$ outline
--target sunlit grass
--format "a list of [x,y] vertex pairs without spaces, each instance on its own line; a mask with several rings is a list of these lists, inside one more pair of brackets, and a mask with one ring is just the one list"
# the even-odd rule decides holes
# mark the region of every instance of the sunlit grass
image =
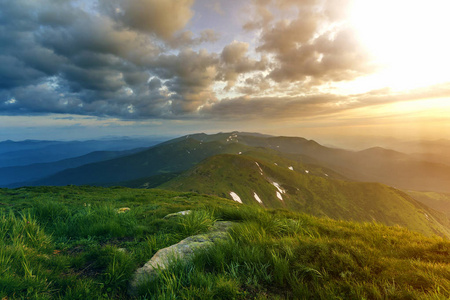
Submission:
[[204,232],[211,228],[214,223],[216,219],[210,211],[206,210],[192,210],[192,211],[179,219],[178,223],[180,227],[180,231],[183,235],[188,236],[194,235],[199,233]]
[[[318,219],[303,215],[295,215],[289,214],[289,218],[263,211],[252,215],[244,208],[240,213],[238,208],[231,214],[229,208],[216,213],[222,216],[226,213],[241,221],[231,230],[231,238],[209,250],[198,254],[192,262],[187,263],[191,272],[183,275],[186,281],[179,282],[176,289],[171,292],[173,297],[193,288],[188,278],[195,278],[199,274],[207,274],[211,281],[219,275],[232,280],[238,289],[234,297],[264,299],[280,298],[317,299],[384,299],[445,299],[449,297],[450,277],[449,258],[441,254],[449,254],[449,242],[440,238],[427,238],[400,228],[393,228],[375,224],[352,223],[327,219]],[[174,268],[164,271],[163,278],[177,278],[182,275],[177,272],[183,263],[178,262]],[[159,293],[158,289],[149,289],[154,295]],[[210,295],[211,291],[205,288],[204,295]],[[287,224],[296,224],[291,230]],[[164,298],[166,294],[159,294]]]
[[[428,238],[399,227],[388,227],[374,223],[362,223],[338,221],[280,210],[264,210],[237,204],[232,201],[192,194],[182,194],[169,192],[77,187],[60,188],[35,188],[16,190],[0,190],[4,206],[0,207],[0,299],[129,299],[128,286],[135,270],[140,267],[159,250],[176,243],[188,236],[206,231],[218,220],[226,220],[235,222],[229,233],[229,238],[208,249],[198,252],[191,261],[175,261],[171,267],[160,271],[155,280],[140,287],[138,299],[450,299],[450,241],[437,237]],[[167,219],[163,218],[166,214],[191,209],[191,214]],[[130,207],[129,212],[118,213],[120,207]]]

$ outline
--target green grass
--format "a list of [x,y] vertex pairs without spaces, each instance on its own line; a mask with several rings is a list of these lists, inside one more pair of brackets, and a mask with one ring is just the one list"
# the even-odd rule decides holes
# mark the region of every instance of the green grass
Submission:
[[192,210],[190,213],[180,218],[179,219],[178,223],[180,227],[180,231],[183,235],[188,236],[195,235],[208,230],[215,223],[216,219],[211,211],[205,210]]
[[[437,235],[450,237],[449,220],[445,215],[427,207],[400,190],[379,183],[361,182],[352,182],[341,180],[329,170],[324,170],[320,167],[312,165],[306,165],[298,161],[290,160],[266,151],[235,155],[227,154],[211,157],[183,174],[163,184],[161,188],[187,192],[189,191],[218,196],[231,199],[230,192],[234,192],[240,197],[244,204],[260,207],[291,210],[306,213],[320,217],[324,216],[340,220],[349,220],[361,222],[377,222],[392,226],[399,225],[424,234],[428,236]],[[283,202],[276,197],[277,189],[272,182],[278,183],[286,192],[282,194]],[[255,192],[264,203],[259,204],[254,197]],[[293,170],[288,169],[292,165]],[[262,170],[262,175],[259,166]]]
[[[0,299],[131,299],[126,290],[135,270],[140,267],[160,249],[174,244],[188,236],[205,231],[217,220],[230,220],[236,223],[230,231],[230,238],[196,255],[191,262],[176,261],[167,269],[161,270],[156,280],[140,287],[138,299],[444,299],[450,298],[450,241],[439,237],[426,237],[399,227],[388,227],[379,224],[338,221],[326,218],[319,218],[286,210],[271,210],[238,204],[230,200],[190,193],[180,193],[158,190],[137,190],[121,188],[68,187],[0,189]],[[165,214],[191,209],[191,214],[164,219]],[[118,214],[118,208],[129,207],[127,212]]]
[[[200,207],[229,206],[235,204],[223,199],[188,193],[178,193],[163,191],[136,190],[123,188],[111,188],[77,187],[72,186],[57,188],[48,187],[26,188],[12,190],[0,189],[1,202],[0,210],[0,300],[4,297],[18,297],[42,299],[96,299],[127,298],[128,283],[134,271],[152,257],[157,250],[171,245],[190,235],[207,230],[214,221],[213,215]],[[196,209],[186,218],[162,219],[166,214],[189,209]],[[131,209],[124,213],[117,212],[123,206]]]
[[[240,223],[233,228],[230,239],[207,251],[197,254],[193,261],[185,263],[177,262],[168,270],[164,270],[157,281],[148,285],[146,291],[156,299],[188,298],[191,293],[203,299],[217,299],[217,281],[224,282],[229,297],[224,299],[428,299],[448,299],[450,295],[449,242],[440,238],[426,238],[421,235],[402,229],[367,223],[351,223],[277,211],[250,213],[243,208],[235,211],[234,220],[241,213]],[[169,281],[170,290],[165,289]]]

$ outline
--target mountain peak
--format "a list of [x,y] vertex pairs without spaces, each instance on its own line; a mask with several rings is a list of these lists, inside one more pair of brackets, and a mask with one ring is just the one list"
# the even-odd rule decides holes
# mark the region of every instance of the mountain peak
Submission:
[[360,153],[370,154],[383,155],[398,155],[403,156],[404,154],[400,152],[391,149],[387,149],[382,147],[376,146],[378,147],[373,147],[357,152]]

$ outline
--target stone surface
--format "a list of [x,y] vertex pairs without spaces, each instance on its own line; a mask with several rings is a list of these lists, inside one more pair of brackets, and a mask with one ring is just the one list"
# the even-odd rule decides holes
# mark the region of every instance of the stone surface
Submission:
[[119,213],[124,213],[130,210],[130,208],[126,207],[122,207],[124,208],[120,208],[116,211]]
[[175,217],[183,216],[191,213],[191,210],[187,210],[185,211],[181,211],[176,213],[172,213],[165,216],[164,219],[169,219]]
[[212,246],[216,241],[225,239],[229,236],[227,232],[233,224],[232,222],[224,221],[217,221],[211,229],[211,230],[206,233],[193,236],[187,238],[174,245],[161,249],[141,268],[137,270],[130,284],[130,294],[135,294],[136,288],[140,285],[155,279],[157,275],[157,269],[161,270],[167,268],[173,260],[188,260],[192,258],[196,251]]

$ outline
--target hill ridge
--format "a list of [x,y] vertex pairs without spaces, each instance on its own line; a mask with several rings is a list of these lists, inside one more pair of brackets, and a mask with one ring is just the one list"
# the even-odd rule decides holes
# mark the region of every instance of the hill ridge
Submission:
[[181,191],[186,191],[218,196],[234,200],[237,195],[244,204],[272,208],[282,208],[295,211],[299,211],[318,216],[325,216],[335,219],[371,222],[376,221],[388,225],[400,225],[429,235],[436,234],[448,237],[450,233],[448,219],[442,214],[429,208],[397,189],[375,182],[362,183],[346,181],[332,178],[321,168],[311,165],[306,165],[293,161],[279,159],[277,164],[265,160],[243,155],[224,154],[211,157],[189,170],[159,186],[159,188]]

